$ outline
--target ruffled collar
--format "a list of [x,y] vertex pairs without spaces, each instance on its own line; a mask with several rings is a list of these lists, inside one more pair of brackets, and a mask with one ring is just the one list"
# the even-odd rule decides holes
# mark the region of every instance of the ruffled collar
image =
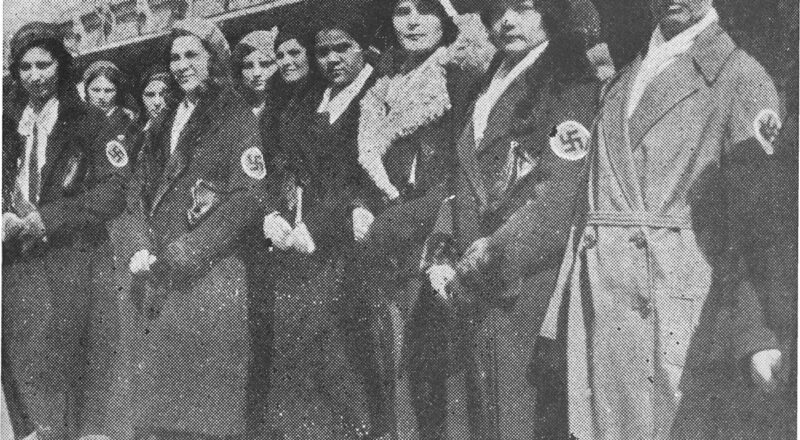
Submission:
[[447,85],[447,75],[445,66],[448,62],[447,48],[438,48],[428,59],[415,69],[405,74],[389,75],[379,78],[374,85],[365,95],[361,102],[361,116],[359,128],[359,155],[366,153],[371,154],[377,153],[381,158],[396,140],[409,136],[421,128],[442,118],[452,108]]

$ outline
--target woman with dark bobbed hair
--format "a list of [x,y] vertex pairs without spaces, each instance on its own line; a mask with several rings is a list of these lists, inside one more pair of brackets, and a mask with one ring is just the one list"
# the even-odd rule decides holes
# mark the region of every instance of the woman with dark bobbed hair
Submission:
[[[4,144],[3,159],[3,343],[4,365],[18,386],[12,408],[26,408],[26,414],[16,414],[31,422],[39,438],[54,439],[110,435],[106,423],[109,396],[113,385],[119,330],[114,270],[106,223],[122,211],[125,203],[124,189],[129,160],[124,147],[114,140],[102,112],[80,101],[70,79],[72,60],[55,25],[33,22],[22,27],[11,40],[11,74],[21,88],[20,113],[15,120],[20,142]],[[16,432],[20,438],[31,433]]]
[[296,115],[297,106],[290,103],[299,103],[312,88],[316,84],[321,80],[313,60],[314,43],[312,33],[301,24],[292,21],[280,26],[273,45],[277,69],[277,73],[270,78],[268,87],[269,91],[264,111],[261,118],[261,128],[267,156],[273,158],[278,157],[275,150],[280,143],[277,138],[280,132],[280,124],[284,125]]
[[244,436],[246,421],[246,386],[249,357],[248,310],[248,278],[244,263],[265,241],[248,233],[264,215],[269,177],[260,146],[256,117],[233,88],[229,71],[230,49],[221,31],[210,21],[189,18],[175,23],[169,40],[168,59],[170,72],[181,90],[180,103],[157,119],[147,134],[129,196],[129,205],[138,221],[138,250],[128,263],[133,276],[132,299],[141,312],[145,335],[135,363],[133,403],[135,408],[134,429],[144,438],[239,438]]
[[147,69],[140,79],[138,96],[142,110],[139,119],[140,125],[145,131],[166,111],[174,107],[177,99],[177,86],[168,69],[160,63]]
[[443,204],[428,249],[446,249],[447,259],[436,255],[421,264],[439,298],[453,306],[451,340],[462,345],[448,363],[464,371],[451,377],[448,386],[464,383],[467,399],[449,399],[446,410],[431,415],[448,423],[448,437],[498,440],[528,438],[568,438],[562,413],[564,368],[558,364],[553,348],[536,342],[545,315],[547,302],[552,295],[567,241],[586,154],[590,146],[590,127],[595,116],[600,85],[585,52],[585,43],[569,22],[573,13],[568,0],[499,0],[484,3],[481,17],[498,52],[481,84],[474,89],[466,123],[454,145],[458,159],[453,188],[454,197]]
[[277,69],[275,62],[274,43],[276,31],[262,31],[252,32],[244,36],[236,46],[232,54],[233,79],[239,92],[251,108],[254,114],[258,117],[264,109],[268,94],[273,92],[269,87],[270,80]]
[[85,94],[87,102],[105,113],[109,119],[109,123],[116,131],[125,132],[135,119],[135,112],[125,107],[125,99],[128,94],[128,85],[124,75],[114,63],[102,60],[92,63],[84,72],[82,82],[85,88]]
[[140,150],[146,138],[146,134],[170,109],[174,109],[177,103],[178,87],[168,69],[163,64],[156,64],[145,70],[140,79],[136,96],[138,104],[141,109],[135,121],[129,125],[126,135],[130,151],[130,155],[135,165]]

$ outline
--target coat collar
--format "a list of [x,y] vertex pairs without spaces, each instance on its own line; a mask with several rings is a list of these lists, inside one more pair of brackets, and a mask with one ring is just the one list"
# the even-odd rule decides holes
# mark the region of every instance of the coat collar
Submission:
[[[713,84],[735,47],[732,41],[716,22],[708,26],[697,38],[695,42],[685,55],[679,56],[672,66],[668,67],[645,91],[639,104],[629,120],[630,147],[635,150],[649,130],[670,111],[682,101],[703,88]],[[641,55],[634,64],[641,66]]]
[[198,143],[201,134],[206,134],[219,130],[223,118],[219,117],[228,106],[236,105],[233,98],[235,92],[230,88],[211,85],[201,98],[180,136],[174,153],[169,155],[169,140],[171,128],[178,108],[172,109],[167,117],[160,121],[159,128],[153,132],[153,146],[158,150],[153,152],[156,157],[162,158],[167,157],[166,164],[161,174],[158,178],[159,183],[152,201],[150,211],[151,215],[157,208],[164,195],[169,191],[188,166],[194,155],[194,149]]
[[727,60],[736,47],[730,38],[717,23],[713,23],[700,34],[692,47],[650,85],[630,119],[626,119],[627,105],[630,89],[643,59],[643,53],[617,75],[613,83],[609,85],[603,99],[602,124],[603,135],[606,139],[607,151],[621,187],[630,206],[643,210],[643,196],[633,159],[633,152],[639,146],[649,130],[678,104],[699,90],[712,84],[719,76]]
[[699,35],[692,49],[690,49],[689,53],[694,61],[696,67],[709,85],[716,81],[725,65],[733,52],[736,48],[736,45],[728,34],[722,28],[716,21],[710,25],[704,32]]
[[[92,133],[87,131],[103,127],[99,121],[104,121],[102,112],[82,102],[67,97],[59,100],[58,115],[56,122],[49,136],[46,152],[46,162],[41,175],[41,183],[46,184],[56,168],[56,163],[73,135],[86,136],[81,140],[88,141],[94,140],[103,133]],[[83,130],[87,132],[68,134],[71,131],[78,132]],[[83,148],[93,148],[89,144]]]
[[[489,116],[487,127],[480,145],[476,146],[473,133],[474,129],[471,116],[456,146],[460,165],[473,188],[481,209],[486,209],[488,202],[487,192],[480,172],[479,157],[494,142],[511,132],[523,130],[535,122],[535,113],[533,109],[539,100],[539,95],[555,74],[553,67],[552,43],[539,58],[522,74],[512,82],[497,101]],[[493,72],[499,67],[501,60],[497,57],[492,63],[490,70],[482,84],[484,91],[493,76]],[[469,115],[474,111],[475,101],[473,100]]]
[[[547,72],[552,72],[553,62],[551,49],[552,45],[548,47],[526,70],[510,83],[506,89],[496,102],[489,115],[486,129],[480,143],[475,150],[479,154],[499,138],[505,135],[510,131],[519,130],[524,122],[528,122],[535,114],[529,110],[536,102],[538,98],[536,94],[542,89],[543,84],[546,80]],[[488,75],[481,90],[485,91],[494,75],[493,70]],[[501,61],[493,64],[494,72],[502,63]],[[474,102],[470,114],[474,112]],[[521,105],[524,101],[528,106]],[[523,107],[529,107],[523,111]]]

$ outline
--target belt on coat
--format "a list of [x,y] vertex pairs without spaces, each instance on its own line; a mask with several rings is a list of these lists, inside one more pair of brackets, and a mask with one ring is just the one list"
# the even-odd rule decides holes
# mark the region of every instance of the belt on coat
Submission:
[[693,229],[691,218],[687,216],[659,214],[655,214],[647,212],[623,211],[590,211],[587,215],[587,225],[600,226],[615,226],[642,227],[680,229]]

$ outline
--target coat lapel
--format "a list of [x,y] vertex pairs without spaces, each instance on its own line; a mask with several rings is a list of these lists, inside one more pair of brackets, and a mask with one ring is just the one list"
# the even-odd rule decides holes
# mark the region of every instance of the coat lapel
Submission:
[[499,138],[505,136],[508,132],[517,128],[513,122],[517,118],[515,114],[518,102],[525,96],[527,91],[526,72],[524,72],[512,82],[497,101],[490,113],[488,119],[486,129],[480,143],[477,147],[478,155],[482,152],[495,141]]
[[703,88],[715,81],[722,67],[735,48],[735,44],[717,23],[712,23],[699,35],[690,49],[652,81],[645,91],[639,104],[630,119],[629,124],[631,148],[635,150],[652,127],[681,102]]
[[[211,91],[197,103],[197,107],[184,128],[178,140],[175,152],[169,155],[153,199],[150,214],[154,213],[165,194],[169,191],[191,162],[194,147],[198,142],[201,132],[206,134],[216,131],[219,127],[218,119],[213,117],[217,112],[219,106],[217,93]],[[171,129],[175,113],[173,113],[167,124],[163,125],[159,145],[165,145],[168,152]]]
[[681,102],[696,92],[703,86],[703,82],[697,73],[691,57],[686,54],[679,57],[672,65],[667,68],[649,84],[629,121],[629,132],[631,149],[635,150],[649,130],[670,111]]
[[[472,185],[476,197],[481,210],[487,205],[488,199],[485,187],[478,166],[476,146],[474,140],[474,128],[472,118],[470,118],[457,142],[457,152],[460,168],[462,169],[468,180]],[[474,111],[474,103],[473,105],[470,114]]]
[[51,132],[48,137],[47,147],[45,153],[46,161],[41,173],[42,192],[45,184],[49,182],[56,168],[55,166],[67,143],[72,137],[69,132],[80,119],[79,115],[83,115],[84,111],[76,105],[70,105],[66,100],[62,100],[59,104],[58,115],[56,122]]
[[602,136],[611,167],[619,185],[623,190],[628,203],[633,208],[640,207],[644,204],[638,177],[634,164],[628,135],[627,110],[630,89],[641,64],[642,55],[629,64],[618,81],[613,85],[604,98],[600,128],[601,132],[595,134]]

